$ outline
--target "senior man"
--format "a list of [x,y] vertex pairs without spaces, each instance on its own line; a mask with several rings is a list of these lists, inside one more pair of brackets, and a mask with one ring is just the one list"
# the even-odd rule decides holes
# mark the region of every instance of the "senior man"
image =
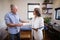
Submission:
[[28,21],[22,21],[17,13],[17,6],[13,4],[10,5],[11,11],[6,14],[5,17],[5,22],[8,27],[8,31],[10,35],[10,40],[15,40],[15,37],[17,37],[17,40],[20,40],[20,27],[24,25],[22,24]]

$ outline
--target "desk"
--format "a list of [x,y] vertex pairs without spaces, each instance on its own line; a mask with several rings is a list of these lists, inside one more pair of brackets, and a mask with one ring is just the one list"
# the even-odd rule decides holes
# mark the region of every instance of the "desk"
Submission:
[[48,32],[51,38],[51,39],[56,40],[60,40],[60,30],[59,32],[60,28],[52,25],[53,26],[48,25]]
[[59,32],[60,32],[60,26],[53,26],[53,30],[54,29]]

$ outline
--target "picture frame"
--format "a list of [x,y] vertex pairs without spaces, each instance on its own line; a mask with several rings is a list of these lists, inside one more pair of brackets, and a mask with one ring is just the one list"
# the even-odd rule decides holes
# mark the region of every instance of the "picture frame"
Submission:
[[56,8],[55,9],[55,18],[56,20],[60,20],[60,7]]

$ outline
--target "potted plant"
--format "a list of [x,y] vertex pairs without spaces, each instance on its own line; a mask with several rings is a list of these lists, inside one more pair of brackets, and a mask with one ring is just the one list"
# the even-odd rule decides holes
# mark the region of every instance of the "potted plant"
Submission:
[[48,24],[49,23],[51,22],[51,17],[45,17],[44,20],[44,22]]
[[48,30],[48,26],[50,25],[48,25],[51,21],[51,17],[45,17],[44,20],[45,27],[43,28],[46,30]]
[[45,25],[48,26],[48,25],[51,21],[51,17],[45,17],[44,20]]

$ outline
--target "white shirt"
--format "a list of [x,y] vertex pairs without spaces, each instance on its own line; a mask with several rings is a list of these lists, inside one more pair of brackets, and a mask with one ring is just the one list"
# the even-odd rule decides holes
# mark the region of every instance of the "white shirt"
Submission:
[[44,27],[44,19],[41,17],[35,17],[37,18],[33,18],[32,21],[32,28],[37,28]]

